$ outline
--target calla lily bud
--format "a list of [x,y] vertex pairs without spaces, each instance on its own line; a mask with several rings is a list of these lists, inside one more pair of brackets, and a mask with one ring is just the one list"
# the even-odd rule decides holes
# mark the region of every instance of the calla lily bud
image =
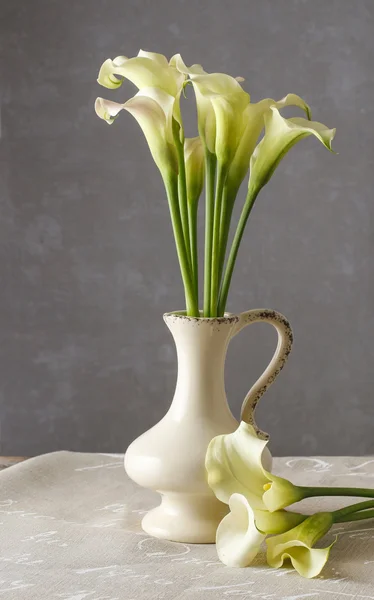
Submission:
[[324,125],[318,122],[311,121],[301,118],[297,118],[287,119],[283,118],[276,107],[272,106],[269,112],[265,116],[265,134],[263,138],[256,148],[251,158],[250,165],[250,180],[249,184],[255,190],[259,191],[269,180],[278,164],[291,148],[295,144],[302,139],[310,135],[314,135],[328,149],[332,151],[331,144],[335,134],[336,129],[329,129]]
[[203,188],[205,171],[204,152],[203,146],[200,137],[193,138],[185,138],[184,151],[186,173],[187,195],[188,203],[193,206],[198,202]]
[[217,553],[221,561],[228,566],[235,567],[246,567],[252,562],[258,552],[266,534],[281,533],[285,532],[299,524],[307,518],[303,515],[281,511],[272,514],[267,511],[253,509],[245,496],[235,493],[229,499],[230,512],[221,522],[217,529],[216,540]]
[[322,570],[328,559],[331,548],[334,542],[326,548],[320,549],[313,548],[314,544],[328,532],[332,526],[333,522],[333,517],[331,513],[318,513],[305,519],[301,524],[285,533],[267,539],[267,561],[270,566],[274,568],[280,568],[286,559],[290,559],[292,565],[302,577],[312,578],[318,575]]

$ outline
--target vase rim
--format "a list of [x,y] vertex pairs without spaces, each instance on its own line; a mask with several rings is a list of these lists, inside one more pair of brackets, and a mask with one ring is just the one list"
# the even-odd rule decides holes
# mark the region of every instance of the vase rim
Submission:
[[[219,324],[231,324],[238,323],[240,319],[238,315],[226,312],[223,317],[201,317],[187,316],[185,310],[181,310],[179,311],[173,311],[164,313],[163,317],[165,321],[171,319],[176,320],[182,322],[196,323]],[[202,311],[199,312],[202,313]]]

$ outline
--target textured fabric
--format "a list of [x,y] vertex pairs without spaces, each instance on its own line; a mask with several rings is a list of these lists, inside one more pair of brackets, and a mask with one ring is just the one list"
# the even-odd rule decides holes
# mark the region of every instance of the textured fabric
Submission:
[[[374,521],[334,526],[338,541],[321,576],[313,580],[304,580],[290,568],[275,570],[266,566],[264,553],[259,554],[253,566],[246,569],[230,569],[218,562],[214,545],[196,546],[151,539],[141,530],[140,521],[145,511],[157,504],[157,496],[136,486],[125,476],[122,456],[59,452],[27,460],[0,473],[0,599],[9,600],[193,600],[210,600],[238,598],[266,600],[295,600],[303,598],[332,599],[374,599]],[[274,471],[304,485],[337,485],[374,486],[374,458],[284,458],[275,460]],[[306,511],[337,508],[346,502],[334,497],[323,501],[315,499],[304,502]],[[333,540],[333,534],[328,534],[326,542]]]

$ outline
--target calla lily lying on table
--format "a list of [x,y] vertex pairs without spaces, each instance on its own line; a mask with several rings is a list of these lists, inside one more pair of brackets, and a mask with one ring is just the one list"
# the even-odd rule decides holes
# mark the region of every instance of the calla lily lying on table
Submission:
[[313,548],[314,544],[328,532],[334,523],[334,519],[332,513],[317,513],[309,517],[296,527],[282,534],[267,539],[267,560],[269,565],[274,568],[278,568],[282,566],[285,560],[290,559],[293,566],[302,577],[311,578],[316,576],[320,573],[327,561],[332,547],[335,541],[327,547],[321,549]]
[[275,475],[263,467],[263,458],[267,441],[259,438],[254,427],[242,421],[236,431],[232,433],[215,437],[209,444],[206,456],[206,467],[208,483],[218,499],[230,506],[230,512],[222,521],[217,530],[216,540],[218,556],[226,565],[240,567],[248,566],[256,556],[264,539],[268,534],[277,536],[267,539],[268,549],[267,556],[269,564],[276,568],[281,566],[286,558],[290,558],[293,565],[298,572],[305,577],[313,577],[320,572],[328,558],[331,547],[323,549],[314,549],[313,545],[331,528],[332,524],[374,517],[374,500],[367,501],[343,508],[332,513],[318,513],[310,517],[283,509],[308,497],[327,495],[347,496],[365,496],[374,498],[374,491],[356,488],[312,488],[295,485],[286,479]]
[[205,463],[209,485],[219,500],[228,504],[232,494],[239,493],[247,499],[253,509],[260,509],[272,512],[277,511],[298,502],[308,496],[308,488],[296,486],[289,481],[273,474],[264,468],[263,457],[268,441],[259,438],[253,426],[242,421],[235,432],[215,437],[208,446]]
[[215,437],[208,446],[205,464],[207,473],[208,483],[218,499],[228,505],[231,495],[237,493],[245,497],[254,509],[266,509],[263,499],[264,485],[270,481],[262,464],[262,457],[267,441],[258,438],[254,429],[251,425],[242,421],[235,432]]
[[228,566],[235,567],[247,567],[257,555],[261,545],[267,534],[283,533],[304,521],[307,517],[300,514],[284,511],[278,511],[273,513],[263,510],[255,510],[245,496],[235,493],[229,498],[230,513],[222,520],[217,530],[216,541],[217,552],[221,561]]

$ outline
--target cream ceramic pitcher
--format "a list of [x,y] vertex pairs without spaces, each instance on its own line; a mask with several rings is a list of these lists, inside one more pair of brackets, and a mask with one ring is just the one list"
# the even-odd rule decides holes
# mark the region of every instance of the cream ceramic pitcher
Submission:
[[[178,374],[175,395],[169,410],[162,420],[130,445],[125,456],[125,469],[129,476],[141,486],[161,493],[161,504],[146,514],[142,522],[143,530],[154,537],[189,543],[214,543],[217,526],[228,510],[227,506],[216,499],[208,485],[205,469],[205,456],[208,445],[212,438],[221,434],[233,432],[239,425],[228,407],[224,382],[224,366],[229,341],[246,326],[256,322],[267,322],[274,326],[278,333],[278,344],[273,357],[267,368],[250,390],[243,402],[241,419],[254,425],[260,437],[267,436],[257,428],[254,418],[255,405],[283,368],[292,347],[292,331],[286,318],[276,311],[265,309],[255,309],[238,315],[228,314],[221,318],[203,318],[187,317],[182,312],[166,313],[164,319],[175,341],[178,359]],[[271,464],[271,456],[268,450],[263,463],[269,468]]]

